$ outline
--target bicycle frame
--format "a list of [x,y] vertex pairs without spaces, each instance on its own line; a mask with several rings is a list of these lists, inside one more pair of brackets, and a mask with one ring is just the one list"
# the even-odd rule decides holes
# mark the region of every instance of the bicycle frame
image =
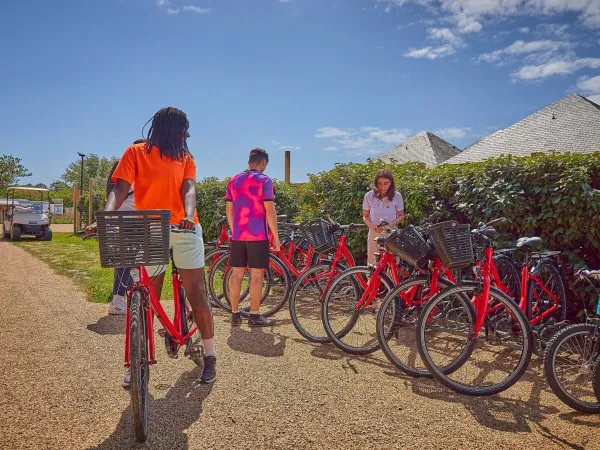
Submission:
[[[528,266],[527,261],[524,260],[521,277],[522,280],[521,285],[521,298],[519,303],[519,307],[526,312],[528,318],[531,325],[535,325],[547,316],[555,312],[558,308],[558,297],[549,290],[540,279],[531,273]],[[536,283],[552,300],[554,305],[550,308],[534,318],[532,318],[533,313],[532,306],[532,300],[529,296],[529,288],[530,284]]]
[[[436,258],[433,262],[429,271],[430,282],[429,283],[429,292],[428,296],[415,300],[415,296],[420,286],[416,285],[399,294],[402,299],[408,307],[412,307],[414,305],[418,305],[427,301],[440,291],[439,283],[439,279],[443,272],[446,279],[447,279],[453,283],[457,282],[456,281],[451,271],[442,266],[440,258],[437,255]],[[419,272],[424,273],[421,269]]]
[[[157,296],[145,267],[141,266],[137,269],[131,269],[131,276],[134,282],[134,286],[128,290],[127,295],[129,300],[134,291],[141,291],[145,300],[144,305],[146,317],[149,358],[149,364],[156,364],[155,353],[155,345],[153,329],[153,313],[155,314],[166,332],[179,346],[184,346],[197,330],[197,326],[195,326],[185,335],[182,334],[182,314],[187,313],[181,310],[180,305],[180,297],[179,293],[182,286],[177,268],[173,266],[172,276],[174,295],[174,308],[175,313],[173,322],[172,323],[162,306]],[[126,318],[125,364],[126,368],[130,366],[130,344],[129,340],[130,312],[128,307]]]
[[395,257],[387,251],[381,251],[379,260],[369,280],[366,283],[361,277],[357,275],[356,278],[359,283],[365,290],[363,294],[355,306],[356,310],[370,305],[375,297],[381,285],[381,274],[389,269],[391,272],[392,280],[396,285],[401,283],[400,275],[407,279],[410,275],[403,271],[396,263]]

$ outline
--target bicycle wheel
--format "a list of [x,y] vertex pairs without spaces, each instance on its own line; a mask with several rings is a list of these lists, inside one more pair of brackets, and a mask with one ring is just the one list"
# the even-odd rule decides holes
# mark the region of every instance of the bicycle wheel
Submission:
[[[541,284],[532,279],[530,282],[528,290],[528,299],[530,303],[531,310],[529,313],[531,323],[536,323],[531,327],[538,339],[539,346],[534,349],[541,354],[550,340],[558,330],[558,324],[566,319],[566,298],[564,286],[559,272],[554,263],[548,260],[542,259],[533,269],[531,275],[540,280]],[[546,312],[555,305],[557,309],[553,313]]]
[[[416,339],[416,326],[420,313],[426,302],[436,293],[430,291],[429,277],[419,276],[408,280],[395,287],[384,300],[377,316],[377,337],[382,350],[390,362],[401,371],[413,377],[432,376],[423,364],[418,352],[418,347]],[[444,289],[454,285],[449,280],[438,279],[439,289]],[[393,318],[391,333],[387,322],[389,317]],[[408,306],[409,302],[413,306]]]
[[[198,329],[196,329],[192,336],[187,340],[184,355],[190,358],[197,366],[203,366],[203,360],[204,350],[201,335]],[[179,306],[181,313],[181,327],[183,336],[187,335],[189,332],[195,325],[194,315],[190,304],[187,299],[183,288],[179,288]]]
[[[291,277],[284,263],[276,256],[270,253],[269,258],[269,268],[265,270],[261,302],[259,309],[260,314],[266,317],[271,316],[281,309],[288,299],[290,294],[292,282]],[[241,315],[247,317],[250,313],[250,297],[249,293],[250,277],[250,270],[246,269],[242,285],[242,291],[244,295],[240,296],[239,310]],[[224,301],[226,302],[230,311],[229,286],[232,270],[230,267],[226,273],[223,281],[224,291]]]
[[498,270],[501,282],[508,290],[507,295],[518,303],[520,299],[521,285],[521,277],[518,269],[513,260],[504,255],[494,255],[494,262]]
[[130,348],[131,394],[131,400],[134,426],[136,438],[138,442],[145,442],[147,438],[149,425],[148,408],[149,394],[148,390],[149,376],[149,359],[147,343],[148,334],[146,319],[144,300],[140,291],[135,291],[131,297],[130,306],[129,341]]
[[[229,249],[223,253],[216,255],[208,271],[207,289],[210,299],[219,307],[228,311],[231,311],[229,300],[225,295],[225,280],[228,272],[230,272],[229,259]],[[242,290],[240,296],[241,299],[245,298],[249,293],[249,285],[248,280],[245,280],[242,285]]]
[[[303,272],[292,286],[289,302],[289,309],[292,322],[298,332],[304,337],[312,342],[327,343],[331,341],[324,328],[321,316],[321,303],[323,299],[324,290],[328,282],[332,269],[331,263],[320,263]],[[334,270],[334,278],[338,276],[346,267],[339,265]]]
[[[377,311],[382,299],[386,297],[393,288],[393,283],[385,273],[380,273],[380,285],[369,306],[357,308],[357,304],[368,287],[367,283],[373,272],[370,268],[362,266],[348,269],[343,272],[335,279],[326,293],[322,306],[322,319],[325,330],[328,336],[337,347],[350,354],[362,355],[372,353],[380,347],[377,338],[376,321]],[[387,322],[387,332],[391,331],[392,315]]]
[[497,394],[512,386],[525,372],[532,354],[532,333],[525,315],[514,301],[495,288],[491,288],[488,302],[486,306],[487,318],[478,335],[475,335],[475,321],[477,314],[471,300],[478,302],[482,284],[464,282],[457,286],[447,288],[432,298],[424,307],[417,326],[417,336],[420,355],[425,365],[436,379],[446,386],[458,393],[477,396]]
[[590,324],[576,324],[567,327],[558,332],[549,342],[544,355],[544,370],[546,378],[551,388],[558,398],[573,409],[585,413],[600,413],[600,400],[594,393],[596,386],[592,384],[599,375],[594,376],[594,366],[600,354],[600,334],[597,326]]
[[599,355],[595,362],[594,367],[592,381],[594,392],[597,400],[600,404],[600,355]]
[[[205,273],[210,273],[211,268],[219,261],[221,256],[225,255],[229,255],[229,248],[225,247],[226,248],[213,249],[205,254]],[[212,305],[218,307],[223,308],[220,301],[222,298],[222,293],[219,288],[211,290],[207,287],[207,291],[209,300]]]

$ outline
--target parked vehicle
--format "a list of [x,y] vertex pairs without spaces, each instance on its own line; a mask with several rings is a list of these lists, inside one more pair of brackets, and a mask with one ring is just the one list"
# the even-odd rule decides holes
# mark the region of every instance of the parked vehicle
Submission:
[[[51,220],[49,189],[30,187],[12,186],[7,189],[6,207],[4,211],[3,234],[3,238],[9,238],[14,241],[18,241],[23,235],[32,235],[41,240],[51,241],[52,237],[52,231],[50,227]],[[39,192],[40,196],[40,200],[31,200],[15,199],[15,191]]]

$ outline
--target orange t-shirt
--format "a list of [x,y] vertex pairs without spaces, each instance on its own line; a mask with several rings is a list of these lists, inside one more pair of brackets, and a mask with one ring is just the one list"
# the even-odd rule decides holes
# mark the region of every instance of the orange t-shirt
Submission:
[[[140,210],[153,210],[162,209],[171,211],[171,224],[179,224],[185,216],[185,212],[181,193],[181,189],[184,179],[196,180],[196,166],[192,157],[187,154],[182,162],[174,160],[166,156],[161,157],[158,147],[153,146],[149,153],[145,143],[129,146],[124,153],[112,177],[115,183],[119,178],[135,185],[134,194],[135,209]],[[194,213],[195,224],[199,223],[196,209]]]

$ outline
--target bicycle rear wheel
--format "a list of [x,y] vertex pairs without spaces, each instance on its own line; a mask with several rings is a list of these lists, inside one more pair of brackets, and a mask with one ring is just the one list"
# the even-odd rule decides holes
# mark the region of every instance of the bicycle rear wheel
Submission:
[[591,324],[576,324],[567,327],[555,334],[546,348],[544,356],[544,370],[548,383],[555,394],[566,404],[572,408],[583,413],[600,413],[600,398],[597,397],[598,391],[598,369],[594,377],[594,364],[598,364],[598,358],[600,354],[600,337],[597,327]]
[[131,297],[129,308],[130,312],[129,335],[130,351],[131,391],[131,401],[135,434],[138,442],[145,442],[148,435],[149,424],[148,409],[149,393],[148,389],[149,379],[149,374],[148,335],[145,310],[145,301],[140,291],[135,291]]
[[438,381],[458,393],[475,396],[492,395],[503,391],[516,383],[526,370],[532,354],[532,333],[525,315],[514,301],[495,288],[491,288],[488,302],[486,306],[487,318],[479,334],[475,336],[475,321],[477,314],[471,299],[478,301],[481,288],[480,283],[463,283],[458,286],[447,288],[432,298],[424,307],[417,326],[417,336],[420,354],[424,363]]
[[593,387],[596,398],[600,406],[600,355],[599,355],[595,362],[593,374]]
[[320,263],[303,272],[294,283],[290,294],[289,305],[290,314],[292,322],[298,332],[310,342],[327,343],[331,341],[324,328],[321,314],[324,291],[329,279],[332,270],[335,270],[334,278],[346,268],[340,265],[332,269],[332,263]]
[[[528,292],[528,298],[531,304],[530,321],[539,320],[532,326],[533,330],[537,337],[539,345],[534,349],[541,354],[558,330],[558,324],[566,319],[566,298],[564,286],[559,272],[554,263],[548,260],[542,259],[535,267],[531,274],[540,280],[542,285],[538,284],[534,279],[530,281]],[[553,313],[547,313],[553,307],[557,308]]]
[[[191,306],[188,301],[183,288],[179,288],[179,306],[181,313],[181,327],[183,336],[187,335],[192,328],[196,325],[193,312]],[[204,350],[201,335],[197,328],[193,335],[187,340],[184,355],[188,357],[197,365],[203,367],[203,361]]]
[[[212,267],[218,262],[221,261],[221,257],[224,255],[229,255],[229,251],[230,251],[228,247],[223,247],[221,248],[216,248],[212,249],[206,253],[205,258],[205,273],[209,273],[209,281]],[[218,300],[221,300],[223,295],[219,288],[211,290],[207,287],[207,292],[209,300],[212,305],[217,307],[222,308],[221,302]]]
[[[416,326],[421,311],[426,303],[436,292],[431,293],[429,277],[419,276],[412,279],[405,281],[394,288],[383,301],[377,316],[377,337],[382,350],[390,362],[401,371],[413,377],[432,376],[423,364],[419,354],[416,338]],[[438,279],[439,289],[443,289],[454,285],[445,279]],[[394,318],[390,333],[388,323],[389,317]]]
[[[381,302],[393,289],[393,283],[385,273],[380,273],[380,285],[378,290],[374,295],[369,306],[357,308],[357,304],[368,288],[368,281],[374,271],[367,267],[354,267],[344,271],[333,281],[325,296],[322,306],[322,318],[324,327],[328,336],[337,347],[350,354],[362,355],[371,353],[379,349],[379,342],[377,338],[376,319],[379,306]],[[385,333],[390,333],[395,310],[386,319]]]

